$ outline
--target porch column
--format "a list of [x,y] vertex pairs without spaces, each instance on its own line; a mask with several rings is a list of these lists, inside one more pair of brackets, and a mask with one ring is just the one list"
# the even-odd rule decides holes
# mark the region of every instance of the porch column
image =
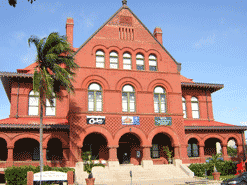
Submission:
[[153,165],[153,161],[150,155],[150,150],[152,146],[153,145],[144,145],[142,146],[143,150],[142,148],[143,155],[141,163],[142,167],[145,169],[151,168]]
[[13,151],[14,147],[8,147],[8,152],[7,165],[8,167],[13,165]]
[[179,159],[179,146],[174,146],[174,159]]
[[227,145],[226,144],[222,144],[222,149],[223,157],[224,161],[229,160],[229,158],[227,152]]
[[119,167],[119,162],[117,156],[117,148],[120,146],[116,145],[118,146],[108,146],[109,150],[109,155],[108,164],[109,168],[112,168]]
[[200,145],[199,148],[199,154],[201,163],[205,163],[206,161],[204,154],[204,145]]
[[83,161],[81,155],[82,157],[82,148],[79,148],[78,151],[79,152],[78,157],[78,162],[82,162]]

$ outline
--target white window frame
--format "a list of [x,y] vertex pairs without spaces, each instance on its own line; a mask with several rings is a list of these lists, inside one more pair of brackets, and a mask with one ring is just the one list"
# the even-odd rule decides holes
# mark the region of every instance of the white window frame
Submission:
[[[166,96],[166,92],[164,88],[160,86],[156,86],[154,89],[154,96],[153,94],[154,100],[154,112],[157,113],[166,113],[167,111],[167,103]],[[161,96],[165,96],[165,101],[163,102],[161,102]],[[155,100],[156,97],[158,97],[158,104]],[[156,92],[159,91],[160,88],[161,88],[163,92]],[[158,105],[157,110],[156,107],[157,103]],[[164,107],[164,110],[161,108]]]
[[[56,114],[56,100],[54,92],[53,94],[53,98],[52,98],[54,103],[53,104],[52,106],[47,98],[46,100],[46,111],[45,112],[46,116],[55,116]],[[50,112],[51,109],[51,114]]]
[[[141,71],[145,70],[145,59],[143,54],[139,53],[136,55],[136,69]],[[138,61],[142,62],[141,61],[144,63],[142,65],[137,63],[139,62]],[[144,69],[138,69],[139,66],[143,68]]]
[[[127,52],[126,51],[123,55],[123,69],[131,70],[132,68],[132,61],[131,54]],[[131,63],[126,63],[127,60],[131,61],[129,62]]]
[[[196,97],[192,97],[191,99],[191,103],[192,117],[194,119],[199,119],[200,118],[199,103],[198,99]],[[193,109],[193,105],[196,105],[196,103],[198,108],[197,109]],[[199,116],[196,116],[197,115]]]
[[[105,54],[103,50],[97,50],[95,56],[96,54],[96,67],[99,68],[104,68],[105,66]],[[102,61],[100,61],[100,58],[104,60]],[[102,65],[103,63],[103,67]],[[102,66],[99,66],[100,65]]]
[[[103,108],[103,97],[102,88],[99,84],[95,83],[91,83],[88,87],[88,111],[93,112],[102,112]],[[93,94],[93,99],[89,99],[89,94]],[[100,87],[98,89],[94,89],[93,84],[96,88],[96,86]],[[93,106],[91,109],[90,104],[92,102],[93,102]],[[98,96],[102,97],[99,99],[97,99]],[[91,89],[90,90],[90,85],[93,88]],[[100,106],[98,104],[99,102]]]
[[[149,57],[149,71],[157,71],[157,58],[154,54],[150,54]],[[151,69],[154,67],[155,67],[155,70]]]
[[[110,53],[110,68],[114,69],[118,69],[119,67],[119,60],[118,53],[114,51],[113,51],[111,52]],[[117,62],[114,61],[113,63],[112,59],[117,59]],[[112,67],[115,66],[117,67]]]
[[183,114],[183,118],[187,118],[187,112],[186,105],[186,101],[184,97],[182,97],[182,102]]
[[[122,89],[122,111],[125,112],[136,112],[136,103],[135,90],[133,86],[126,84],[128,85],[124,85]],[[132,103],[130,98],[132,97],[134,98],[134,102],[133,102]],[[131,103],[133,104],[134,103],[134,105],[132,110],[131,108]],[[133,90],[129,90],[127,88],[130,86],[132,89]],[[127,108],[125,111],[126,102],[127,104]],[[128,99],[127,100],[125,103],[124,99]],[[128,90],[124,90],[125,89],[127,89]]]
[[[33,90],[31,90],[29,94],[29,98],[28,109],[28,115],[33,116],[38,116],[39,114],[39,93],[36,92],[35,94]],[[37,101],[37,104],[35,105],[30,105],[32,97],[33,98]],[[36,114],[32,114],[32,113],[34,110],[34,108],[38,109],[34,112],[36,112]]]

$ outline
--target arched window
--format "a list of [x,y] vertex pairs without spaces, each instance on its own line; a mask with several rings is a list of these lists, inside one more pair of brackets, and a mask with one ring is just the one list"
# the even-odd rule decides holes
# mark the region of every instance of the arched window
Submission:
[[131,59],[131,55],[128,53],[124,53],[123,56],[123,69],[131,69],[132,64]]
[[125,112],[135,112],[135,92],[134,88],[130,85],[125,85],[122,90],[122,111]]
[[51,105],[48,99],[46,99],[46,116],[55,116],[56,110],[56,103],[55,94],[53,93],[52,103]]
[[89,85],[88,90],[88,111],[102,111],[102,90],[101,86],[96,83],[93,83]]
[[165,113],[166,111],[166,93],[164,88],[160,87],[156,87],[154,90],[154,109],[155,113]]
[[33,90],[31,92],[30,90],[29,97],[29,104],[28,111],[28,115],[37,115],[39,114],[38,110],[39,112],[39,93],[36,92],[35,94]]
[[192,114],[192,118],[198,119],[200,117],[199,114],[199,103],[197,98],[196,97],[192,97],[191,100]]
[[152,55],[150,55],[149,58],[149,70],[152,71],[157,71],[157,60],[156,56]]
[[105,62],[105,53],[103,51],[99,50],[96,52],[96,67],[103,68],[104,68]]
[[137,54],[136,57],[136,69],[139,70],[144,70],[144,56],[141,54]]
[[183,113],[183,118],[187,118],[186,109],[186,101],[184,97],[182,97],[182,101]]
[[189,140],[188,145],[187,151],[188,157],[199,157],[198,149],[197,140],[194,138],[193,138]]
[[110,55],[110,68],[114,68],[117,69],[118,67],[118,54],[115,52],[111,52]]

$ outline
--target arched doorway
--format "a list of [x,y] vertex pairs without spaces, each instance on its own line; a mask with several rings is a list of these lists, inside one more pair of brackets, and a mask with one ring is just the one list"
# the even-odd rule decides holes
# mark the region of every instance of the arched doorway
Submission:
[[140,164],[141,159],[140,142],[139,138],[135,135],[131,133],[127,133],[122,136],[121,137],[119,141],[119,146],[117,150],[117,155],[120,164],[130,164],[128,163],[136,164],[136,165]]
[[[206,156],[212,156],[212,154],[216,155],[217,153],[221,153],[220,148],[222,148],[221,145],[221,141],[217,138],[210,138],[205,141],[204,154]],[[218,142],[220,144],[218,144],[219,146],[219,150],[217,144]],[[217,150],[218,148],[218,152]]]
[[[168,156],[166,154],[163,150],[163,149],[164,146],[168,146],[169,150],[172,151],[172,157],[174,157],[174,148],[172,146],[172,140],[169,136],[164,133],[159,133],[155,135],[152,141],[152,146],[150,154],[152,159],[154,159],[154,164],[160,164],[158,163],[167,164],[168,162]],[[161,159],[157,161],[155,159]]]
[[46,156],[47,160],[55,161],[57,160],[61,160],[63,159],[63,155],[62,142],[57,138],[53,138],[49,140],[47,146],[47,152]]
[[29,160],[38,161],[40,159],[39,150],[39,142],[33,139],[29,138],[22,138],[24,139],[19,139],[19,140],[15,142],[13,153],[14,162],[15,161],[24,161]]
[[95,160],[108,160],[109,156],[109,149],[107,147],[107,141],[105,137],[101,134],[97,133],[92,133],[88,135],[87,135],[84,140],[83,142],[82,153],[85,152],[90,151],[92,155],[92,159]]
[[2,138],[0,138],[0,146],[1,150],[0,155],[0,160],[2,161],[6,161],[7,159],[7,154],[8,152],[7,145],[6,141]]

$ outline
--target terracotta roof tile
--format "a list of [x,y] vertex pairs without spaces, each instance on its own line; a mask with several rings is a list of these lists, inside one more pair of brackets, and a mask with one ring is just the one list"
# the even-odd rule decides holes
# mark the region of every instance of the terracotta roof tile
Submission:
[[228,124],[220,122],[215,121],[195,120],[184,120],[184,126],[205,126],[209,127],[216,126],[227,126],[227,127],[231,126],[233,127],[237,125]]
[[189,79],[185,77],[182,75],[180,75],[180,81],[183,82],[192,83],[196,83],[192,81],[194,80],[193,79]]

